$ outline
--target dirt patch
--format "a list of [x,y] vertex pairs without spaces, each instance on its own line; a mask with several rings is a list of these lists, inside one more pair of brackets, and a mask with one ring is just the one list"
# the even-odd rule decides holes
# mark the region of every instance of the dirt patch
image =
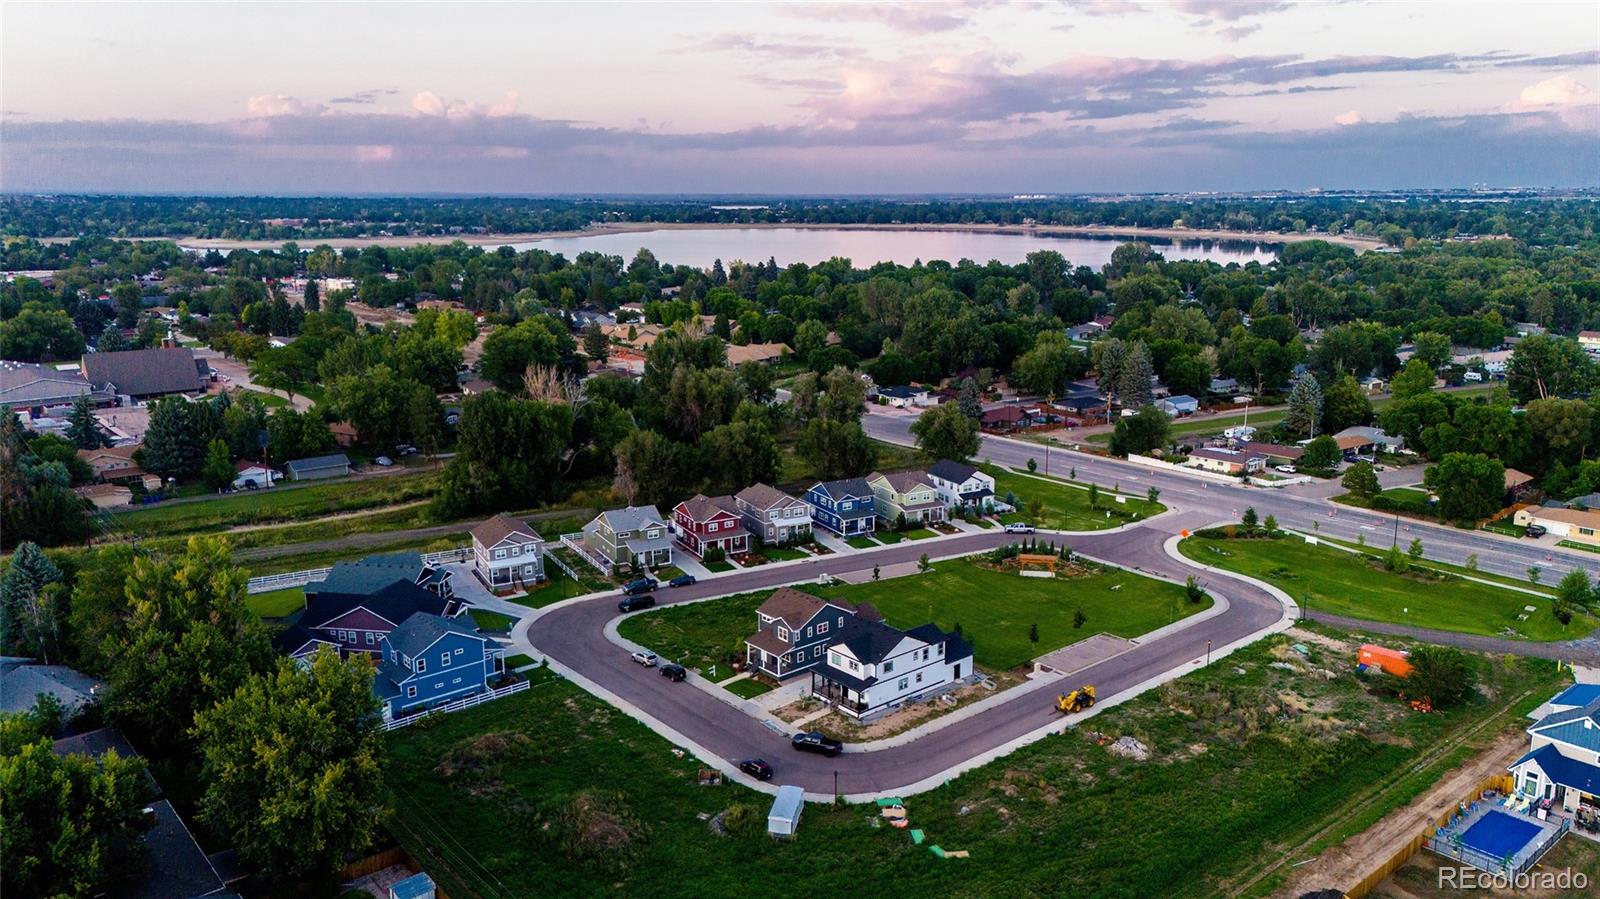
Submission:
[[506,761],[522,760],[529,752],[531,741],[525,734],[506,732],[494,732],[480,735],[453,746],[441,759],[434,770],[445,779],[460,782],[472,795],[483,795],[498,792],[504,787],[499,777]]
[[1308,864],[1301,866],[1274,895],[1282,897],[1294,897],[1318,889],[1349,890],[1367,873],[1376,869],[1433,821],[1464,799],[1487,776],[1500,773],[1526,749],[1526,736],[1520,732],[1509,731],[1498,736],[1489,748],[1446,775],[1433,786],[1403,807],[1391,813],[1366,830],[1323,852]]
[[936,719],[971,703],[976,702],[1016,685],[1020,682],[1017,678],[1003,674],[995,674],[990,676],[997,688],[991,691],[981,683],[969,684],[943,695],[953,697],[957,702],[953,706],[937,698],[911,703],[865,725],[836,711],[815,720],[808,726],[841,740],[849,742],[864,742],[891,737]]
[[1308,644],[1316,644],[1329,649],[1337,653],[1353,653],[1356,648],[1354,644],[1303,628],[1295,627],[1285,633],[1295,641]]

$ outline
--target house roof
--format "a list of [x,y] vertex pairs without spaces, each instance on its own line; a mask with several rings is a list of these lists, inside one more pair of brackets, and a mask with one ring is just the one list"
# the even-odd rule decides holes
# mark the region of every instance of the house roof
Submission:
[[322,645],[335,646],[333,642],[317,636],[306,628],[298,624],[291,624],[273,636],[272,641],[273,648],[282,655],[293,656],[299,655],[303,649],[309,646]]
[[1532,512],[1532,516],[1537,519],[1555,521],[1568,524],[1600,529],[1600,511],[1585,509],[1575,509],[1555,507],[1542,507],[1536,511]]
[[1504,481],[1506,490],[1512,490],[1531,482],[1533,480],[1533,476],[1512,468],[1506,468],[1504,471]]
[[666,524],[654,506],[629,506],[625,508],[602,511],[598,517],[606,520],[613,530],[617,532],[637,530],[652,526],[665,528]]
[[761,629],[745,640],[747,644],[775,655],[781,655],[793,648],[787,641],[780,640],[774,631],[769,629]]
[[453,602],[404,579],[398,579],[369,592],[355,593],[334,591],[308,594],[306,607],[297,622],[304,628],[319,628],[357,608],[364,608],[396,625],[418,612],[443,614]]
[[116,727],[103,727],[87,732],[55,740],[52,745],[52,752],[59,756],[77,754],[96,758],[110,751],[116,751],[119,756],[126,758],[139,758],[140,754]]
[[922,488],[931,488],[932,486],[921,471],[900,471],[888,473],[875,472],[868,477],[869,483],[882,478],[897,493],[903,493]]
[[128,487],[112,484],[90,484],[73,488],[75,493],[82,497],[89,499],[105,496],[115,496],[126,495],[131,497],[131,492]]
[[1167,397],[1163,402],[1176,406],[1193,406],[1198,407],[1199,401],[1192,396],[1179,394]]
[[1256,457],[1244,452],[1217,447],[1199,447],[1190,452],[1190,456],[1210,459],[1244,465],[1251,459]]
[[474,541],[487,548],[492,547],[509,537],[515,536],[520,538],[518,542],[542,541],[540,535],[525,522],[502,513],[494,516],[474,527],[470,532]]
[[105,457],[127,462],[131,465],[133,454],[143,448],[141,443],[112,447],[106,447],[94,449],[77,449],[77,456],[91,463],[98,458]]
[[1014,405],[1006,405],[984,410],[981,415],[981,422],[986,423],[996,423],[1019,422],[1028,416],[1020,407]]
[[1378,441],[1370,437],[1354,434],[1348,434],[1341,436],[1337,435],[1333,438],[1340,450],[1348,450],[1374,444]]
[[73,374],[61,372],[47,366],[11,361],[0,362],[0,405],[27,407],[70,402],[80,395],[93,393],[93,385],[83,378]]
[[205,390],[210,370],[204,360],[196,359],[191,348],[158,348],[85,354],[81,360],[85,379],[94,384],[112,383],[120,394],[137,395],[196,392]]
[[723,513],[738,518],[737,508],[731,496],[708,497],[702,494],[697,495],[681,502],[678,507],[694,521],[706,521]]
[[1600,699],[1596,699],[1582,705],[1550,713],[1542,718],[1528,729],[1531,732],[1543,731],[1547,728],[1564,725],[1576,721],[1581,721],[1586,718],[1600,725]]
[[469,637],[486,643],[487,639],[471,624],[459,618],[446,618],[440,615],[420,611],[413,614],[387,636],[388,642],[402,653],[414,657],[423,652],[442,636],[451,633]]
[[862,478],[848,478],[839,480],[820,482],[811,489],[818,490],[832,498],[837,499],[844,497],[864,497],[871,496],[872,492],[866,480]]
[[1300,459],[1304,453],[1304,448],[1260,442],[1246,442],[1243,447],[1246,452],[1264,456],[1288,459],[1292,461]]
[[928,393],[924,388],[901,385],[878,388],[878,393],[881,395],[904,399],[909,399]]
[[1549,778],[1558,784],[1590,794],[1600,793],[1600,766],[1592,765],[1561,754],[1554,745],[1548,744],[1525,754],[1507,768],[1516,769],[1531,761],[1536,764]]
[[1548,705],[1558,705],[1566,707],[1583,707],[1600,699],[1600,684],[1580,683],[1568,687],[1549,701]]
[[941,459],[927,470],[929,475],[957,484],[963,483],[978,473],[979,469],[966,464],[947,459]]
[[369,556],[354,562],[344,561],[335,563],[324,580],[307,584],[306,594],[325,592],[359,594],[369,594],[400,580],[415,585],[431,568],[423,562],[420,552],[412,551]]
[[745,488],[734,495],[737,499],[757,509],[766,510],[782,507],[790,507],[796,504],[805,505],[804,501],[791,496],[769,485],[758,483]]
[[857,660],[865,664],[878,662],[900,644],[907,634],[880,621],[852,618],[834,644],[843,644]]
[[45,693],[59,698],[68,710],[75,710],[94,701],[100,683],[93,678],[66,666],[7,663],[0,671],[0,710],[9,713],[27,711],[35,705],[38,694]]
[[830,603],[825,600],[789,587],[779,587],[758,609],[759,614],[781,620],[791,629],[801,627]]
[[285,464],[285,469],[296,473],[350,466],[350,461],[347,455],[343,453],[337,453],[328,455],[291,460]]
[[746,345],[729,344],[726,348],[726,358],[728,366],[736,366],[747,361],[767,362],[779,359],[791,352],[787,345],[780,343],[754,343]]

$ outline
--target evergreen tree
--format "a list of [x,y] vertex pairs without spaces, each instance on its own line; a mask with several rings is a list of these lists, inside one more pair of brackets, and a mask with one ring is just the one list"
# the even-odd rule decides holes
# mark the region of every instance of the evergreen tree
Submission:
[[1293,434],[1314,435],[1322,414],[1323,398],[1321,385],[1309,371],[1298,377],[1293,384],[1288,400],[1289,409],[1284,421],[1285,425]]
[[80,449],[91,450],[103,447],[106,441],[98,422],[94,416],[88,396],[84,394],[79,396],[74,402],[69,418],[67,437]]
[[974,419],[979,419],[982,415],[982,394],[976,382],[971,378],[965,378],[961,383],[958,395],[957,403],[963,414]]
[[227,443],[220,439],[210,441],[202,471],[202,476],[207,486],[213,490],[219,490],[231,484],[235,476],[235,472]]
[[304,297],[304,308],[308,313],[320,311],[321,307],[319,282],[314,278],[308,280],[305,288]]
[[45,588],[62,580],[62,572],[33,541],[25,541],[19,544],[0,580],[0,645],[9,650],[14,648],[25,655],[39,655],[47,664],[51,661],[58,631],[55,614]]
[[1143,341],[1136,341],[1130,345],[1128,352],[1117,378],[1118,395],[1125,408],[1139,408],[1151,403],[1152,383],[1155,374],[1152,358],[1148,348]]

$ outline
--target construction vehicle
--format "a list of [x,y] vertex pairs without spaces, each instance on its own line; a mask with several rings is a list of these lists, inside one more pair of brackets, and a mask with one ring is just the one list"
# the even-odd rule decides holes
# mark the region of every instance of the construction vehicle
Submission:
[[1069,714],[1081,712],[1093,706],[1096,700],[1096,693],[1094,685],[1085,685],[1069,693],[1058,695],[1056,704],[1059,711]]

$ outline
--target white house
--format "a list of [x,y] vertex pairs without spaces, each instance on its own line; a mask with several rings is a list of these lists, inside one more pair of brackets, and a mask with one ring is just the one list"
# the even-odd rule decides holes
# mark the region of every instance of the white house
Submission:
[[[1558,807],[1568,813],[1577,812],[1581,806],[1588,806],[1591,813],[1600,811],[1600,697],[1580,707],[1568,707],[1547,714],[1527,729],[1530,739],[1530,750],[1509,767],[1519,793],[1537,798],[1554,800]],[[1548,704],[1559,705],[1562,697],[1558,696]]]
[[811,691],[846,714],[858,718],[871,717],[908,701],[943,691],[974,675],[971,648],[960,636],[945,633],[931,623],[904,632],[876,620],[858,616],[846,622],[843,631],[828,645],[824,663],[811,668]]
[[891,386],[879,388],[877,394],[885,404],[893,407],[902,408],[913,406],[928,406],[937,405],[937,400],[926,388],[909,386]]
[[972,508],[985,512],[993,511],[995,500],[995,482],[993,477],[972,466],[946,459],[937,462],[927,470],[927,479],[935,488],[937,497],[951,509]]
[[1202,447],[1191,451],[1187,465],[1204,470],[1231,475],[1246,472],[1256,472],[1265,469],[1266,459],[1262,456],[1238,450],[1218,447]]
[[535,583],[544,579],[543,560],[544,542],[540,535],[524,522],[504,514],[497,514],[471,530],[475,572],[488,586],[497,587]]
[[1156,403],[1156,407],[1170,416],[1179,417],[1191,415],[1199,411],[1200,406],[1198,400],[1192,396],[1179,394],[1162,399]]
[[282,474],[267,466],[242,460],[235,463],[236,475],[232,485],[235,489],[262,488],[269,488],[275,485],[282,477]]

